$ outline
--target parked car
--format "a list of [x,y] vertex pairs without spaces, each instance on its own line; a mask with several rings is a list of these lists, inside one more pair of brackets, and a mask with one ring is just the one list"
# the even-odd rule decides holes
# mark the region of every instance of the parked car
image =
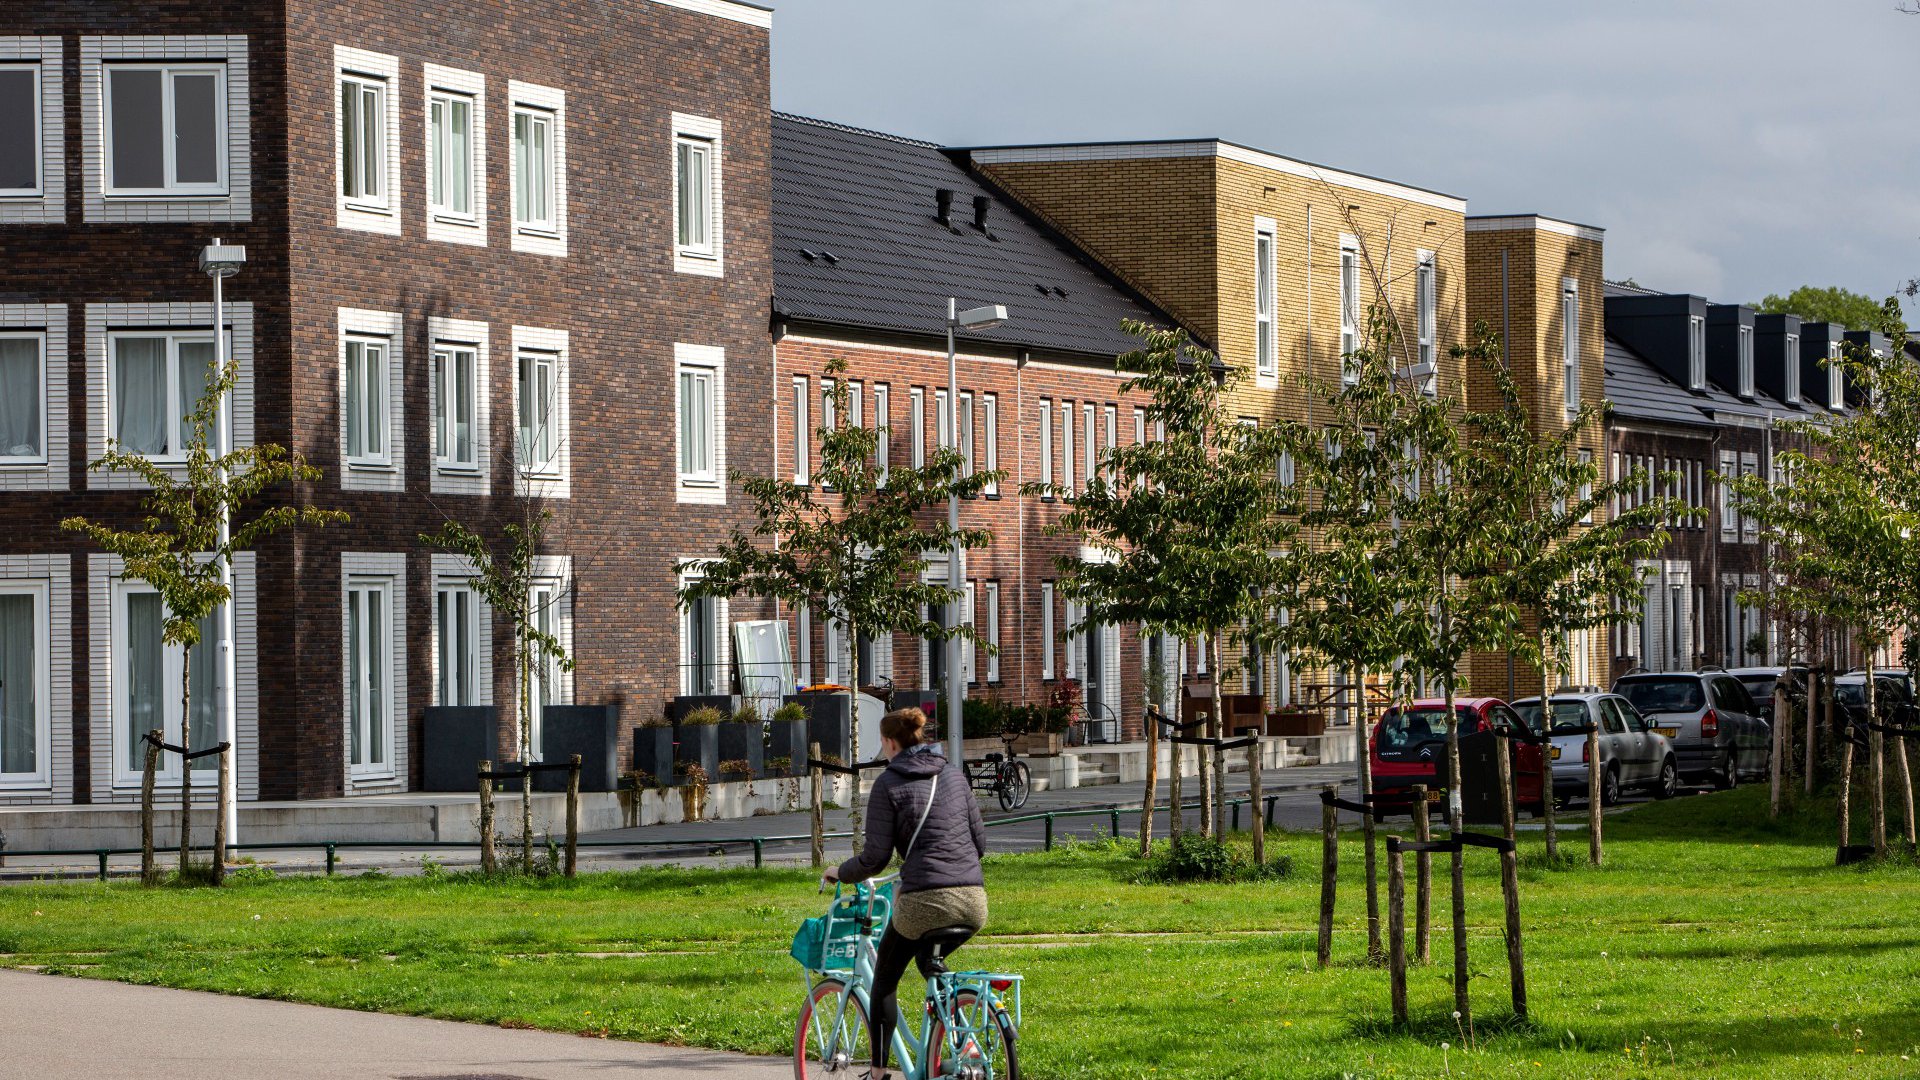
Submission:
[[[1418,700],[1405,707],[1390,707],[1375,726],[1370,742],[1370,759],[1377,804],[1389,812],[1411,810],[1411,787],[1423,784],[1437,791],[1437,762],[1446,756],[1447,726],[1444,700]],[[1496,727],[1521,728],[1522,720],[1510,705],[1496,698],[1470,698],[1455,700],[1460,736],[1472,736]],[[1542,811],[1543,752],[1540,746],[1516,740],[1514,762],[1517,774],[1516,803],[1520,808]]]
[[1771,723],[1775,685],[1784,677],[1793,691],[1803,694],[1807,668],[1797,665],[1790,667],[1773,667],[1761,666],[1729,669],[1728,673],[1739,679],[1753,700],[1758,715]]
[[1678,790],[1678,765],[1670,741],[1639,714],[1626,698],[1606,692],[1557,693],[1550,698],[1550,715],[1544,716],[1539,697],[1518,700],[1513,706],[1530,728],[1552,738],[1547,751],[1551,763],[1554,797],[1563,802],[1585,797],[1589,791],[1587,725],[1596,726],[1601,765],[1601,804],[1615,805],[1624,789],[1647,790],[1657,798],[1671,798]]
[[[1894,674],[1876,672],[1875,679],[1876,710],[1882,718],[1900,718],[1903,706],[1911,705],[1913,701],[1907,688],[1903,673],[1898,677]],[[1856,714],[1865,715],[1865,675],[1863,671],[1837,676],[1834,680],[1834,699],[1837,704]]]
[[1622,677],[1614,683],[1613,692],[1627,699],[1673,747],[1681,780],[1692,782],[1707,781],[1720,788],[1734,787],[1743,779],[1764,777],[1769,766],[1771,727],[1760,717],[1754,701],[1741,681],[1724,670],[1711,669],[1693,672],[1641,673]]
[[[1914,696],[1914,690],[1908,672],[1899,668],[1876,667],[1875,674],[1877,683],[1882,680],[1892,681],[1898,685],[1904,699],[1911,700]],[[1864,685],[1865,668],[1857,668],[1843,675],[1836,677],[1836,686],[1840,681],[1851,679],[1858,685]]]

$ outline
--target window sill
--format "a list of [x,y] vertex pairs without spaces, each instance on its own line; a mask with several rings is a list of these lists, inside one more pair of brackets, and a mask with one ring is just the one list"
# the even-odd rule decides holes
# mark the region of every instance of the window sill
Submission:
[[513,231],[518,235],[549,240],[558,240],[561,236],[558,228],[537,227],[516,223]]
[[392,217],[396,213],[391,207],[379,205],[342,201],[337,208],[342,212],[346,212],[373,215],[384,217]]
[[704,263],[714,263],[718,261],[718,255],[713,251],[684,248],[677,248],[675,254],[677,258],[682,259],[693,260]]
[[29,201],[46,199],[45,193],[41,191],[9,190],[10,191],[0,191],[0,202],[11,200]]
[[387,473],[397,472],[396,466],[389,461],[354,460],[350,459],[345,462],[347,470],[354,472]]
[[478,476],[483,472],[477,463],[448,463],[436,461],[434,465],[435,471],[441,474],[463,476]]
[[8,459],[0,458],[0,471],[21,471],[44,470],[50,467],[46,459]]
[[102,193],[102,197],[109,201],[215,201],[229,199],[233,197],[230,191],[177,191],[156,190],[152,191],[107,191]]
[[462,216],[457,214],[440,212],[432,212],[429,219],[436,224],[463,228],[476,229],[480,228],[480,222],[477,216]]

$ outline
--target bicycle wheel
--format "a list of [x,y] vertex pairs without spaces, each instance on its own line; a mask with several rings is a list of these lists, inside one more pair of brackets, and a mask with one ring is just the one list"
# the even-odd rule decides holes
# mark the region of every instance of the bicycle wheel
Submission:
[[[1016,1036],[1011,1020],[1003,1009],[994,1008],[992,1017],[985,1016],[987,1009],[973,990],[961,990],[954,995],[952,1010],[961,1026],[979,1033],[979,1045],[972,1048],[961,1047],[956,1055],[960,1066],[976,1064],[984,1068],[985,1080],[1021,1080],[1017,1061]],[[936,1018],[931,1031],[927,1052],[929,1061],[928,1076],[940,1076],[947,1051],[947,1034],[944,1018]]]
[[1016,761],[1009,764],[1008,785],[1012,794],[1012,805],[1007,809],[1019,809],[1027,803],[1031,788],[1029,767],[1024,762]]
[[817,1080],[838,1076],[851,1076],[868,1061],[871,1053],[869,1028],[865,1008],[857,997],[848,1000],[844,1013],[839,1013],[839,1002],[846,985],[839,979],[825,979],[818,983],[803,1003],[795,1030],[794,1069],[795,1080]]
[[1003,811],[1010,811],[1018,805],[1013,780],[1013,770],[1008,766],[1003,764],[997,767],[993,785],[993,790]]

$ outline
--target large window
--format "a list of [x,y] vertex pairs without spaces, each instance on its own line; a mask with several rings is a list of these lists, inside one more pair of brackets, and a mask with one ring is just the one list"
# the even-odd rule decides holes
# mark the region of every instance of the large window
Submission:
[[715,146],[711,140],[682,136],[675,139],[676,244],[680,254],[698,257],[712,257],[713,251],[712,164]]
[[1055,637],[1054,582],[1042,581],[1040,588],[1041,679],[1048,682],[1055,677],[1055,660],[1056,644]]
[[1256,374],[1268,378],[1277,377],[1277,361],[1275,309],[1274,225],[1268,221],[1256,225],[1255,242],[1255,288]]
[[522,468],[533,475],[557,472],[559,458],[558,373],[558,354],[523,349],[518,355],[517,395],[519,455]]
[[1829,342],[1827,375],[1828,383],[1828,404],[1831,408],[1838,409],[1846,405],[1844,390],[1844,369],[1841,365],[1841,342]]
[[471,345],[439,343],[433,353],[434,427],[433,431],[435,462],[442,469],[473,469],[478,467],[476,448],[477,420],[476,380],[477,350]]
[[475,165],[474,98],[466,94],[434,89],[428,97],[428,182],[430,208],[434,214],[470,221],[475,215],[474,197]]
[[910,391],[909,437],[910,443],[912,469],[919,470],[925,467],[925,393],[923,388],[913,386]]
[[1706,381],[1705,335],[1705,323],[1703,318],[1697,316],[1689,317],[1689,336],[1688,345],[1689,367],[1689,386],[1693,389],[1704,389]]
[[555,143],[556,114],[547,110],[517,104],[513,111],[512,133],[514,196],[514,221],[516,228],[537,233],[554,233],[558,230],[555,193],[557,186]]
[[[998,394],[988,393],[982,396],[983,469],[989,473],[998,472]],[[984,492],[988,497],[999,497],[999,482],[995,478],[986,484]]]
[[987,682],[992,683],[1001,682],[1000,649],[1000,586],[998,581],[989,581],[984,584],[983,598],[986,608],[985,623],[985,640],[988,647],[987,656]]
[[1576,412],[1581,406],[1580,308],[1577,281],[1570,278],[1563,281],[1562,302],[1564,401],[1568,413]]
[[1358,238],[1342,236],[1339,259],[1340,288],[1339,295],[1341,368],[1343,381],[1350,383],[1356,381],[1359,375],[1357,368],[1348,358],[1361,347],[1361,317]]
[[810,451],[813,434],[810,424],[810,381],[805,375],[793,378],[793,423],[791,435],[793,443],[794,466],[792,482],[798,485],[807,485],[811,484]]
[[[566,690],[558,660],[543,652],[532,659],[532,675],[531,756],[537,760],[541,755],[544,709],[549,705],[564,704]],[[562,610],[565,599],[564,585],[557,580],[535,582],[530,591],[529,608],[534,629],[570,650],[571,642],[563,627]]]
[[688,485],[713,486],[719,483],[717,471],[717,371],[714,367],[681,362],[678,373],[678,470],[680,483]]
[[888,483],[890,472],[890,443],[892,438],[890,398],[890,385],[882,383],[873,386],[876,439],[875,446],[875,468],[878,474],[877,485],[884,487]]
[[347,71],[339,79],[339,172],[342,198],[350,205],[359,208],[386,209],[389,205],[388,179],[387,100],[389,89],[386,79]]
[[1422,389],[1429,394],[1437,393],[1438,378],[1437,357],[1437,313],[1435,259],[1434,252],[1422,251],[1419,255],[1416,271],[1416,311],[1418,354],[1418,363],[1427,366],[1430,373],[1424,378]]
[[437,586],[435,598],[436,680],[436,704],[443,706],[470,706],[482,704],[485,689],[480,682],[480,634],[481,602],[478,593],[468,584],[455,581],[443,581]]
[[350,772],[356,777],[380,778],[393,774],[391,743],[393,707],[393,661],[391,644],[392,584],[390,579],[349,579],[346,592],[346,714]]
[[1738,351],[1738,389],[1741,396],[1752,397],[1755,393],[1754,349],[1754,332],[1753,327],[1742,325],[1738,327],[1737,347]]
[[0,332],[0,464],[38,464],[47,461],[45,339],[44,333]]
[[190,416],[205,395],[215,368],[215,344],[210,331],[187,334],[122,333],[111,336],[112,369],[109,392],[112,435],[122,449],[158,460],[181,460],[194,434]]
[[15,64],[0,62],[0,197],[37,196],[43,192],[40,125],[41,115],[40,95],[41,67],[38,63]]
[[[716,695],[728,692],[723,636],[726,631],[722,599],[709,596],[690,601],[680,611],[681,646],[680,693],[688,695]],[[681,571],[681,585],[702,577],[698,564],[689,564]],[[829,666],[833,667],[839,658],[829,642]],[[834,622],[829,620],[829,639]]]
[[106,68],[105,86],[107,195],[224,195],[226,189],[225,108],[225,65],[201,63],[136,64],[115,62]]
[[1801,366],[1800,339],[1798,335],[1788,334],[1785,338],[1784,381],[1785,401],[1790,404],[1798,404],[1801,396],[1801,385],[1800,370]]
[[[1039,405],[1039,427],[1040,483],[1049,488],[1055,481],[1053,437],[1053,404],[1050,398],[1041,398]],[[1052,498],[1051,494],[1043,494],[1042,498]]]
[[387,340],[349,336],[343,341],[344,393],[342,407],[345,423],[345,457],[350,464],[384,466],[390,463],[389,442]]
[[[201,643],[188,652],[163,641],[166,610],[160,595],[143,582],[127,581],[115,585],[112,619],[115,683],[113,703],[121,748],[118,772],[124,778],[140,777],[145,764],[144,734],[158,728],[167,741],[177,741],[180,732],[183,682],[191,665],[189,704],[189,749],[211,747],[217,740],[217,730],[219,623],[217,612],[200,621]],[[174,780],[180,776],[180,758],[162,754],[157,775]],[[216,758],[212,755],[194,761],[195,771],[215,768]]]
[[47,699],[50,689],[48,654],[51,641],[48,619],[49,588],[43,583],[0,582],[0,786],[16,783],[43,783],[49,775],[46,758],[49,727]]

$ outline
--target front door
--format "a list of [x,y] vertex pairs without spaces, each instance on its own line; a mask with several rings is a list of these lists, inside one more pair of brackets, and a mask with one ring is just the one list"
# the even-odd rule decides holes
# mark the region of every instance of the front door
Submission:
[[1109,691],[1104,678],[1105,661],[1107,645],[1105,627],[1096,625],[1089,627],[1085,635],[1084,678],[1085,704],[1090,718],[1096,726],[1104,722],[1109,716],[1107,698]]

